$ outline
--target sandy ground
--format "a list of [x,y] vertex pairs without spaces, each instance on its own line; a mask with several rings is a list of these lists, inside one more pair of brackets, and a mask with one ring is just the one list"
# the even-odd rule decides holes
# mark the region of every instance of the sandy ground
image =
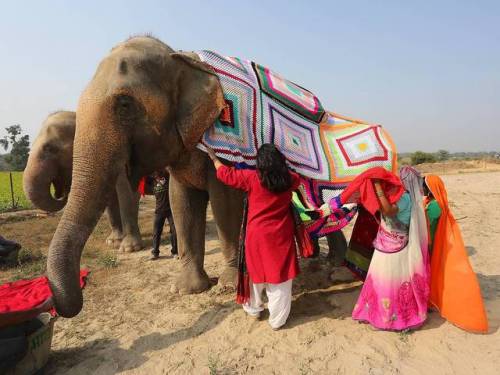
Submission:
[[[106,223],[101,221],[85,249],[87,263],[93,265],[93,273],[84,292],[84,310],[74,319],[60,319],[56,322],[52,356],[47,369],[49,374],[361,374],[500,374],[500,259],[498,249],[500,242],[500,172],[456,174],[444,177],[455,214],[460,222],[472,264],[478,275],[490,320],[490,333],[483,335],[466,333],[443,320],[437,313],[431,313],[424,327],[410,334],[375,331],[370,326],[353,321],[350,316],[360,289],[344,269],[331,267],[324,258],[301,261],[302,274],[295,282],[291,316],[285,328],[276,332],[272,331],[266,321],[256,321],[246,316],[240,307],[234,303],[234,293],[216,286],[200,295],[180,296],[170,292],[170,287],[179,269],[179,262],[166,256],[156,262],[148,261],[148,251],[118,255],[119,263],[116,268],[106,268],[92,262],[99,252],[107,251],[102,243],[107,233]],[[30,247],[40,243],[45,252],[58,220],[58,216],[2,224],[2,233]],[[223,263],[212,218],[207,230],[205,266],[209,275],[215,282]],[[141,207],[141,228],[149,245],[151,241],[152,202],[150,198]],[[332,271],[338,281],[330,281]],[[163,249],[164,254],[169,253],[167,244]]]

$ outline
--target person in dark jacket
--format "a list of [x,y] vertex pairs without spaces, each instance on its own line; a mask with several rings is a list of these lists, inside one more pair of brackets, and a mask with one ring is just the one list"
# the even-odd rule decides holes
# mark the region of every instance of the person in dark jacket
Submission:
[[165,221],[168,220],[170,230],[171,250],[172,256],[177,257],[178,253],[177,244],[176,232],[169,200],[169,192],[168,188],[169,184],[169,174],[165,171],[155,172],[153,176],[153,191],[156,201],[155,215],[153,231],[153,246],[151,259],[155,260],[159,258],[161,237]]

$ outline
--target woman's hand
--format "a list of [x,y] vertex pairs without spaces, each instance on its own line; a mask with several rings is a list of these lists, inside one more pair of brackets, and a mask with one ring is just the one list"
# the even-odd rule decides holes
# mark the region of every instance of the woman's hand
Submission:
[[213,149],[206,147],[207,153],[209,157],[212,161],[216,169],[216,170],[220,168],[223,165],[217,157]]
[[321,214],[322,219],[323,218],[331,215],[331,209],[329,204],[327,203],[325,203],[321,206],[320,206],[319,210]]
[[373,179],[373,184],[374,188],[377,193],[382,191],[383,192],[382,186],[380,180],[376,179],[374,181]]
[[213,161],[218,160],[218,159],[213,149],[206,147],[207,153],[211,160]]

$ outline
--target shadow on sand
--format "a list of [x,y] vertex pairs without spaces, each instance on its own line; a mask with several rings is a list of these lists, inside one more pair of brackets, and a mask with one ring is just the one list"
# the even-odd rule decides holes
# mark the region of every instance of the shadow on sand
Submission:
[[470,257],[476,254],[477,252],[475,248],[476,247],[470,246],[466,246],[466,251],[469,257]]
[[479,273],[477,276],[479,281],[488,318],[489,325],[489,329],[488,334],[492,334],[496,333],[499,329],[500,325],[500,275],[486,275]]
[[[96,368],[105,361],[115,358],[126,358],[126,360],[116,360],[114,364],[118,372],[135,369],[141,365],[149,359],[144,354],[153,351],[159,351],[183,341],[195,338],[215,328],[236,310],[242,308],[231,300],[224,303],[216,304],[209,310],[203,313],[188,327],[164,334],[155,332],[139,337],[134,341],[129,349],[121,349],[119,340],[113,339],[101,339],[90,342],[81,347],[58,351],[54,353],[47,369],[47,373],[66,372],[73,366],[90,359],[89,363],[94,363]],[[358,283],[351,281],[332,283],[328,278],[332,268],[322,266],[318,268],[314,260],[302,262],[302,267],[305,272],[297,279],[297,284],[294,288],[294,299],[292,303],[292,311],[288,322],[284,329],[290,329],[322,317],[334,320],[350,318],[355,303],[361,289]],[[490,327],[488,334],[492,334],[498,331],[500,320],[500,275],[493,275],[489,276],[478,274],[489,317]],[[446,321],[436,312],[430,312],[428,321],[421,329],[426,330],[439,328]],[[106,359],[99,352],[106,347]],[[309,268],[317,271],[308,272]]]
[[[69,373],[72,367],[86,361],[85,368],[90,374],[106,361],[115,365],[114,371],[119,372],[127,370],[131,370],[140,366],[148,360],[148,357],[142,354],[148,352],[161,350],[180,342],[194,338],[216,327],[229,315],[235,310],[240,307],[231,301],[227,303],[219,304],[202,314],[198,318],[191,326],[165,334],[154,332],[150,334],[139,337],[134,341],[129,349],[121,349],[119,340],[113,339],[100,339],[86,343],[82,346],[58,351],[52,353],[50,361],[45,370],[45,374],[64,373]],[[100,350],[106,348],[106,356],[100,354]],[[113,361],[115,358],[120,360]],[[121,359],[126,358],[125,362]],[[93,363],[94,368],[91,368]]]

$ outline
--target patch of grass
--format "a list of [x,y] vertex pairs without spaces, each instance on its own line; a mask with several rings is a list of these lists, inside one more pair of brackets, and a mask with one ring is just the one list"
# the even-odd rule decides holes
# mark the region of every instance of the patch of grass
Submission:
[[109,269],[114,268],[116,268],[119,264],[119,262],[115,254],[109,253],[103,253],[98,259],[98,263],[105,268]]
[[306,362],[302,362],[299,367],[299,372],[301,375],[305,375],[310,374],[312,370],[310,366],[309,360]]
[[208,357],[208,361],[207,365],[209,369],[210,373],[210,375],[215,375],[220,374],[220,368],[219,370],[220,364],[220,359],[219,355],[213,354],[214,353],[209,353]]
[[27,209],[32,208],[31,202],[27,199],[24,193],[22,180],[23,172],[11,172],[13,177],[14,204],[14,208],[12,205],[12,200],[9,175],[9,172],[0,172],[0,212],[22,209]]

